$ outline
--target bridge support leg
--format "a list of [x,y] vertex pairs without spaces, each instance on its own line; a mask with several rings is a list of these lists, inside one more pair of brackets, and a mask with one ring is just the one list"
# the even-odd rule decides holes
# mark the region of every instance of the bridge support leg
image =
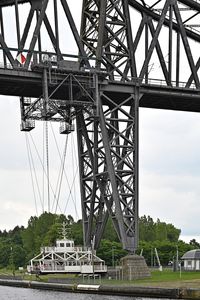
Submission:
[[121,276],[123,280],[130,280],[130,281],[135,279],[146,278],[151,276],[150,272],[146,264],[145,260],[143,256],[133,255],[128,255],[121,259],[121,264],[122,268],[121,272],[122,272]]
[[97,107],[94,109],[86,109],[84,113],[80,111],[77,115],[77,128],[79,156],[83,223],[85,242],[85,246],[90,246],[93,239],[94,243],[94,247],[97,248],[99,244],[108,218],[112,220],[115,229],[124,249],[128,250],[130,253],[134,253],[137,248],[138,240],[138,129],[139,101],[140,99],[139,88],[134,88],[132,93],[128,93],[122,90],[119,94],[114,91],[108,92],[102,91],[101,87],[94,94],[98,96]]

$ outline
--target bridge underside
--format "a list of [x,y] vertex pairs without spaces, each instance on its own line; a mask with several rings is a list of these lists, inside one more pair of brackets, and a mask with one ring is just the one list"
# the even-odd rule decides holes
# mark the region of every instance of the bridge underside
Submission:
[[[169,87],[164,85],[162,81],[159,81],[154,84],[150,85],[141,84],[140,86],[134,82],[125,83],[117,82],[110,82],[104,78],[101,83],[101,90],[115,98],[115,100],[119,105],[123,100],[124,94],[128,93],[132,93],[135,86],[139,87],[141,97],[139,105],[141,107],[172,110],[183,111],[200,112],[200,90],[194,89],[189,89],[178,87]],[[10,70],[0,69],[0,94],[3,95],[18,96],[20,95],[24,97],[37,98],[41,97],[43,90],[43,86],[42,73],[32,72],[33,71]],[[57,75],[56,80],[60,82],[66,78],[70,73],[86,83],[90,81],[92,74],[83,72],[73,72],[69,71],[62,74]],[[67,100],[69,96],[69,87],[68,83],[63,83],[56,92],[53,97],[54,99]],[[55,82],[49,85],[48,89],[50,94],[55,90]],[[47,79],[50,83],[50,78]],[[126,105],[130,104],[128,101]],[[84,98],[83,100],[82,99],[84,105]]]

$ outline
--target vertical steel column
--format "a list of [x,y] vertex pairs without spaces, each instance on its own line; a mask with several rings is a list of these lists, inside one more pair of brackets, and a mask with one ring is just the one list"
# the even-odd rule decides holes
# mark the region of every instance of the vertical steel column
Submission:
[[22,36],[22,38],[21,38],[18,50],[18,53],[20,53],[23,49],[26,42],[27,37],[30,29],[32,20],[34,15],[34,12],[33,3],[30,9],[29,14],[27,18],[26,22]]
[[134,211],[135,209],[134,221],[134,225],[133,225],[135,232],[135,248],[133,249],[137,249],[139,240],[139,207],[138,209],[139,203],[139,103],[141,95],[140,94],[140,89],[136,85],[135,90],[134,98],[135,100],[134,111],[134,115],[135,119],[134,120],[135,124],[134,131],[134,135],[133,140],[134,138],[135,149],[133,158],[134,162],[134,170],[135,190],[135,204]]
[[[121,91],[122,102],[115,99],[114,90],[109,96],[100,90],[97,75],[95,88],[96,94],[96,118],[92,119],[90,125],[93,125],[93,138],[89,138],[89,133],[86,133],[89,124],[87,118],[79,115],[77,120],[81,177],[82,202],[85,242],[87,244],[91,242],[91,238],[95,235],[95,242],[97,239],[96,248],[100,241],[108,216],[112,219],[114,227],[118,236],[122,243],[124,248],[132,252],[137,248],[138,232],[137,224],[138,220],[138,147],[135,143],[138,143],[138,94],[126,94]],[[84,46],[85,52],[96,59],[96,70],[106,69],[111,80],[129,81],[132,77],[136,77],[135,48],[132,37],[129,10],[127,1],[114,1],[106,0],[100,1],[88,0],[84,0],[83,4],[81,30],[81,35]],[[90,186],[86,184],[93,173],[93,182]],[[97,217],[94,218],[95,207],[99,207],[96,211]],[[96,232],[93,227],[100,228]]]
[[18,4],[18,0],[15,0],[15,12],[16,24],[17,36],[18,46],[19,48],[20,40],[20,26],[19,17]]
[[169,51],[168,60],[168,69],[169,77],[169,81],[171,84],[172,78],[172,27],[173,23],[172,25],[173,14],[172,5],[170,5],[169,8],[169,23],[170,21],[169,26],[169,48],[168,53]]
[[140,96],[139,91],[139,87],[137,87],[132,94],[127,94],[122,91],[117,95],[122,99],[118,104],[115,92],[110,92],[109,96],[105,93],[101,93],[100,120],[100,126],[105,156],[104,172],[107,176],[103,195],[105,199],[106,208],[113,222],[114,227],[124,248],[132,253],[136,250],[138,242],[138,158],[138,144],[139,102]]
[[[0,19],[1,33],[3,40],[4,38],[4,29],[3,18],[3,14],[1,6],[0,9]],[[3,57],[4,63],[4,67],[6,67],[7,63],[5,52],[3,50]]]
[[55,26],[55,30],[56,44],[56,48],[57,60],[59,61],[61,59],[59,51],[59,35],[58,20],[58,13],[57,4],[57,0],[54,0],[54,12]]
[[71,12],[67,3],[66,0],[61,0],[62,5],[66,15],[71,29],[75,40],[79,50],[80,56],[81,54],[81,59],[83,60],[85,65],[89,67],[89,62],[87,58],[86,59],[86,54],[84,50],[83,43],[81,41],[80,36],[78,32],[73,18],[71,14]]
[[84,170],[84,159],[83,154],[84,156],[83,140],[82,131],[81,116],[82,112],[78,112],[76,118],[77,139],[78,149],[79,166],[80,182],[80,186],[81,202],[82,214],[83,232],[83,236],[84,246],[87,246],[87,243],[86,238],[88,230],[87,221],[87,217],[86,198],[86,192],[84,184],[85,177]]
[[133,40],[131,22],[130,13],[129,11],[128,0],[123,0],[125,1],[122,1],[123,12],[124,12],[126,23],[126,27],[127,45],[129,57],[129,60],[125,69],[125,70],[127,69],[128,70],[124,72],[128,72],[129,67],[130,69],[130,74],[132,78],[137,76],[137,72],[136,65],[134,49],[133,44]]
[[181,33],[177,32],[177,39],[176,54],[176,84],[177,88],[179,86],[180,70],[180,34]]
[[[39,62],[42,62],[42,53],[41,55],[42,50],[41,37],[41,35],[39,31],[38,38],[38,43],[39,57]],[[37,21],[38,23],[39,17],[39,12],[40,11],[36,10]]]
[[[149,42],[148,29],[148,20],[145,24],[145,58],[147,57],[148,51]],[[148,84],[148,83],[149,67],[148,65],[145,76],[145,83]],[[145,18],[145,19],[149,20],[146,18]]]
[[131,27],[131,23],[128,4],[127,0],[104,0],[100,1],[90,0],[85,0],[83,3],[82,17],[81,32],[81,36],[85,51],[88,55],[97,59],[97,67],[106,70],[109,74],[109,78],[113,80],[131,81],[131,77],[136,77],[136,67],[134,47]]
[[43,21],[44,21],[44,18],[46,10],[49,0],[44,0],[42,3],[41,9],[38,20],[37,21],[30,44],[28,52],[26,61],[24,65],[25,68],[28,68],[30,63],[33,52],[33,50],[38,39],[40,33],[40,29]]

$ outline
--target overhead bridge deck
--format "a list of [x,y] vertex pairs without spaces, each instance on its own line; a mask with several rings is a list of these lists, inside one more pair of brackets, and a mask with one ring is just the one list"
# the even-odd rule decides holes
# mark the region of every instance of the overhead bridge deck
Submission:
[[[175,87],[175,82],[172,87],[167,86],[165,82],[161,80],[148,79],[148,84],[143,83],[139,84],[137,79],[132,79],[132,81],[125,83],[118,81],[111,82],[102,76],[100,84],[101,90],[109,94],[116,95],[116,102],[121,102],[126,94],[134,93],[135,87],[139,87],[139,90],[142,96],[140,102],[140,107],[175,110],[183,111],[200,112],[200,91],[192,86],[189,88],[185,88],[185,83],[179,83],[179,87]],[[43,92],[42,78],[42,74],[43,73],[23,70],[0,69],[0,95],[21,96],[35,98],[40,98]],[[91,85],[91,81],[94,74],[89,72],[74,72],[70,70],[63,73],[57,73],[56,76],[57,83],[51,83],[51,79],[48,77],[49,85],[49,94],[53,93],[56,88],[69,74],[77,78],[81,82],[87,85]],[[62,100],[68,100],[69,94],[69,85],[67,81],[61,85],[54,94],[52,98]],[[76,86],[73,87],[76,101],[81,99],[76,99]]]

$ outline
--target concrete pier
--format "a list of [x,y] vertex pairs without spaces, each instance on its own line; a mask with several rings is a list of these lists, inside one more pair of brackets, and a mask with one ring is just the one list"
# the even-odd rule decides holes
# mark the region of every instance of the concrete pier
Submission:
[[128,255],[124,257],[121,259],[122,273],[122,279],[125,280],[129,280],[147,278],[151,276],[150,272],[148,268],[145,260],[143,256],[139,256],[134,254],[132,255]]

